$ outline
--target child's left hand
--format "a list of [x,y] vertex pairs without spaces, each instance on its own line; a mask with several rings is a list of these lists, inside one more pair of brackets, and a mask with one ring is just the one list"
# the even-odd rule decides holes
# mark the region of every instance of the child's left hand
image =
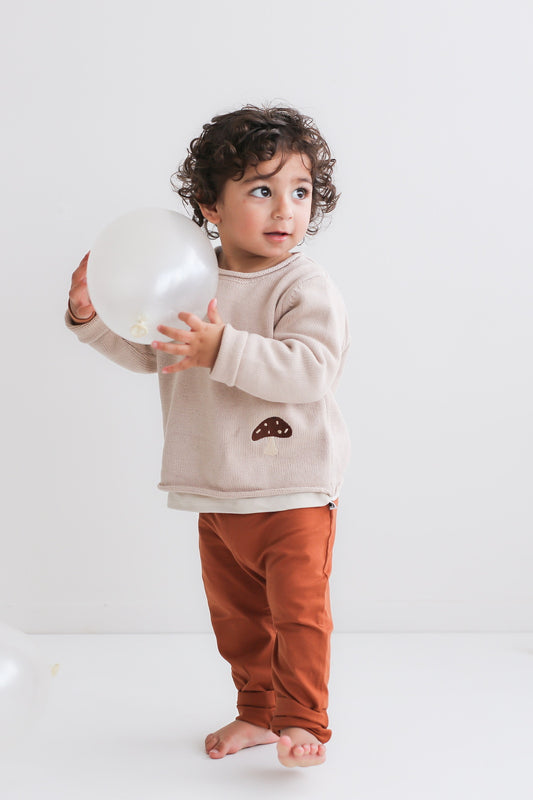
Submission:
[[181,371],[194,367],[213,367],[219,350],[224,328],[224,324],[217,310],[217,302],[214,298],[208,305],[208,322],[201,320],[198,316],[184,311],[177,316],[190,327],[189,331],[162,325],[157,330],[174,341],[168,342],[154,341],[151,346],[155,349],[183,357],[179,362],[163,369],[163,373],[167,374]]

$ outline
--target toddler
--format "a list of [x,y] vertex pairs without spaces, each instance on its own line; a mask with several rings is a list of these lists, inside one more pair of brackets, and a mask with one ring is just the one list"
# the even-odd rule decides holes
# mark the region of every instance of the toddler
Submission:
[[322,268],[295,248],[318,229],[323,216],[334,209],[338,198],[331,176],[335,161],[313,121],[290,107],[247,107],[213,118],[191,144],[186,158],[172,179],[174,187],[211,238],[220,237],[218,297],[210,301],[204,321],[185,309],[178,315],[188,329],[160,326],[158,330],[171,340],[141,346],[122,339],[103,325],[91,303],[86,284],[87,254],[73,275],[66,322],[79,338],[125,368],[159,375],[165,437],[160,488],[167,492],[169,507],[198,513],[202,576],[219,652],[229,662],[237,693],[237,719],[206,737],[205,750],[215,760],[253,745],[276,743],[280,762],[287,767],[317,765],[325,761],[325,744],[331,736],[327,716],[331,617],[328,580],[330,575],[339,490],[349,454],[348,433],[333,395],[350,344],[343,300]]

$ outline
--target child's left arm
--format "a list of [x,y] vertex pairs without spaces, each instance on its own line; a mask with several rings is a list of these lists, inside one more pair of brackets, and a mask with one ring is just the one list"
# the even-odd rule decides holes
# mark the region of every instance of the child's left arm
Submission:
[[323,276],[311,276],[298,284],[289,295],[280,300],[278,318],[271,338],[235,328],[229,324],[225,326],[218,354],[210,375],[212,379],[266,401],[278,403],[310,403],[320,401],[334,388],[341,374],[349,344],[349,336],[346,311],[342,296],[329,280]]
[[172,354],[184,356],[181,361],[166,368],[165,372],[178,372],[194,366],[210,367],[212,379],[271,402],[304,403],[320,400],[334,385],[340,374],[349,342],[345,308],[341,296],[329,281],[314,278],[307,281],[292,293],[275,328],[273,338],[235,329],[229,324],[223,325],[213,300],[208,307],[208,323],[191,314],[180,314],[180,318],[192,328],[189,332],[161,326],[160,331],[175,340],[169,343],[154,342],[153,346]]

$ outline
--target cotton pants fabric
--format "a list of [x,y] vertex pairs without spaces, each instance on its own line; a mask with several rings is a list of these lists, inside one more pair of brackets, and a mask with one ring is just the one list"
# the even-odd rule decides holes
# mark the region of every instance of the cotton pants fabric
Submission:
[[237,692],[238,719],[273,730],[278,735],[283,728],[298,727],[311,731],[322,743],[331,739],[327,711],[331,632],[333,628],[329,593],[332,553],[336,527],[336,505],[265,513],[244,514],[208,513],[199,515],[199,536],[202,573],[212,623],[220,653],[229,662]]

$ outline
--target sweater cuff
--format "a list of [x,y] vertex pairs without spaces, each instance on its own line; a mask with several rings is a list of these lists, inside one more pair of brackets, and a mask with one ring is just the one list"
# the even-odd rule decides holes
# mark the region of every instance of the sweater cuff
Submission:
[[248,332],[235,330],[230,324],[226,324],[224,328],[222,339],[216,361],[210,372],[210,378],[231,387],[235,386],[242,356],[248,337]]
[[68,329],[74,333],[82,343],[92,343],[98,339],[109,330],[97,314],[82,324],[78,324],[73,321],[70,311],[68,309],[65,314],[65,323]]
[[72,322],[77,325],[84,324],[88,323],[94,319],[96,315],[96,311],[94,311],[90,317],[86,318],[80,318],[76,317],[72,311],[69,300],[68,305],[68,313],[70,317]]

